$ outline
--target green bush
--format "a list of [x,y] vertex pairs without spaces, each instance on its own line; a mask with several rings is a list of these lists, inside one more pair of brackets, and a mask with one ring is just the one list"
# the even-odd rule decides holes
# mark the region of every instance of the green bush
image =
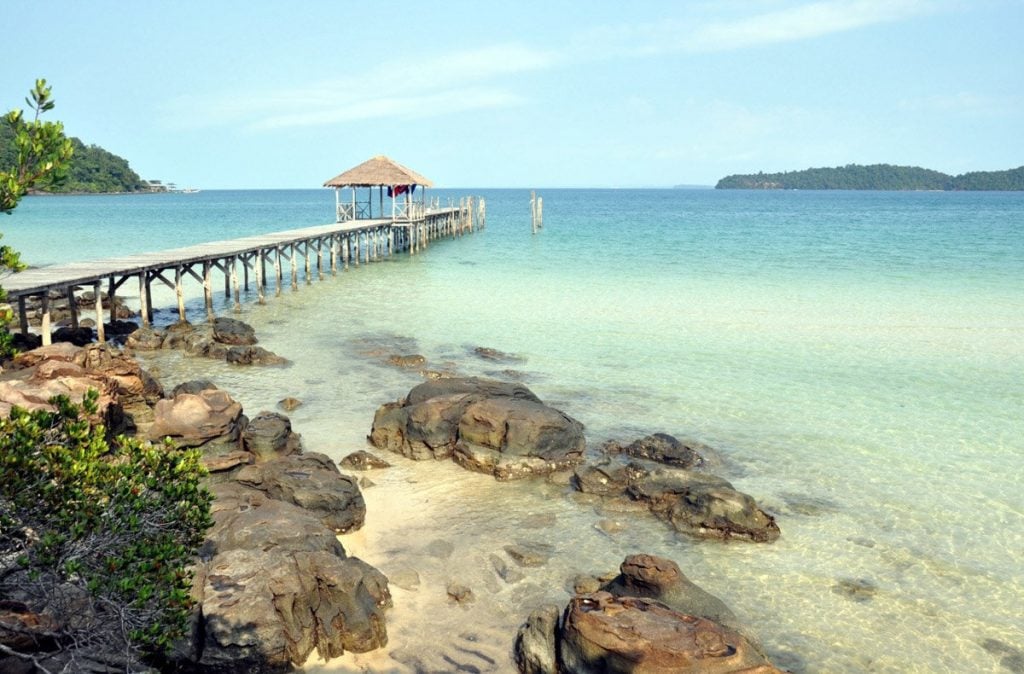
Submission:
[[[200,483],[204,472],[197,450],[181,451],[169,445],[153,445],[121,436],[108,443],[103,426],[89,421],[96,412],[97,393],[91,390],[79,407],[64,397],[53,398],[54,412],[13,409],[8,419],[0,420],[0,598],[21,602],[32,612],[52,617],[58,623],[53,635],[58,648],[73,658],[130,663],[163,652],[184,633],[191,611],[191,565],[209,527],[211,496]],[[0,644],[5,628],[0,622]]]

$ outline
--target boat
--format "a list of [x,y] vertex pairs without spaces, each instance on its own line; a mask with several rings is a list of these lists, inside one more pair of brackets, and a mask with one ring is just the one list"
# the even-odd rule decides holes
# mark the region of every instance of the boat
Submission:
[[187,187],[183,189],[182,188],[181,192],[186,194],[199,193],[201,190],[197,188]]

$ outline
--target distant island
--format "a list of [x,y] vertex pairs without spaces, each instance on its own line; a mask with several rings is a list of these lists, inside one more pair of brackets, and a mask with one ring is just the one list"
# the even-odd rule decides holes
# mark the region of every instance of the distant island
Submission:
[[[87,145],[77,138],[71,137],[74,153],[70,163],[67,179],[57,186],[46,187],[40,190],[45,193],[111,193],[168,191],[169,187],[156,180],[152,181],[143,180],[136,172],[131,169],[127,160],[96,145]],[[16,154],[13,131],[5,124],[0,124],[0,166],[13,166],[16,162]]]
[[952,176],[937,171],[911,166],[898,166],[886,164],[864,165],[851,164],[842,167],[828,168],[812,168],[800,171],[778,173],[736,174],[721,179],[716,185],[716,189],[778,189],[811,190],[874,190],[899,191],[1024,191],[1024,166],[1009,170],[973,172]]

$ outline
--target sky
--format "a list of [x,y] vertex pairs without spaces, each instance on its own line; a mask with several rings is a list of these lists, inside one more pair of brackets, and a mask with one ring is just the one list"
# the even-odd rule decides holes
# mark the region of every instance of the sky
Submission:
[[57,106],[47,117],[64,122],[66,133],[125,157],[141,177],[205,189],[311,188],[375,155],[385,154],[432,179],[440,187],[662,187],[680,184],[712,185],[724,175],[870,163],[915,165],[950,173],[1013,168],[1024,164],[1024,0],[798,0],[462,2],[308,2],[0,0],[0,112],[21,106],[36,77],[49,80]]

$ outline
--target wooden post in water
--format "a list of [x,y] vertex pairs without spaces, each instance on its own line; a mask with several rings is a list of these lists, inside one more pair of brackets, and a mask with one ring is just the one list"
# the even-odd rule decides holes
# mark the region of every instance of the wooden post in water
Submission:
[[265,278],[266,274],[265,263],[265,251],[261,247],[257,252],[257,259],[255,264],[256,284],[259,304],[265,304]]
[[537,226],[538,230],[543,228],[543,197],[537,197]]
[[117,319],[116,314],[116,303],[115,299],[116,287],[115,281],[113,276],[110,276],[108,282],[108,298],[110,322],[112,326]]
[[71,320],[71,327],[77,330],[79,326],[79,319],[76,298],[75,300],[74,287],[70,286],[66,288],[66,294]]
[[333,277],[337,274],[337,235],[332,235],[329,244],[330,248],[329,252],[330,270]]
[[349,235],[342,235],[340,242],[343,269],[346,270],[349,268],[349,259],[350,255],[349,240]]
[[[97,341],[101,344],[105,343],[105,327],[103,318],[102,303],[101,282],[97,279],[93,284],[93,288],[95,307],[96,321]],[[19,298],[20,303],[23,298]]]
[[[22,336],[26,336],[29,328],[27,310],[25,298],[24,296],[18,296],[19,316],[19,325]],[[102,314],[98,314],[98,322],[102,325]]]
[[52,339],[50,327],[51,317],[50,318],[49,295],[47,291],[41,297],[41,307],[42,311],[41,324],[41,331],[42,343],[44,346],[52,344]]
[[238,260],[237,256],[233,256],[230,261],[230,269],[232,282],[234,293],[234,313],[241,313],[240,290],[237,268],[237,264]]
[[175,289],[179,318],[181,322],[186,322],[186,314],[182,278],[182,267],[180,264],[175,267]]
[[292,243],[291,248],[290,262],[291,276],[291,287],[292,291],[297,291],[298,287],[298,273],[296,256],[298,252],[296,243]]
[[209,260],[203,261],[203,275],[204,301],[208,320],[212,320],[214,316],[212,290],[212,266]]
[[305,280],[307,285],[311,285],[311,270],[310,241],[304,241],[304,252],[305,274]]
[[538,229],[537,224],[537,200],[535,191],[531,190],[530,197],[531,221],[531,230],[533,234],[536,234]]
[[139,286],[140,314],[141,320],[144,327],[149,327],[151,323],[149,311],[148,294],[148,285],[146,281],[147,271],[142,271],[139,275]]
[[281,262],[281,249],[278,245],[275,249],[274,266],[276,281],[275,292],[275,296],[280,296],[283,279],[283,274]]

